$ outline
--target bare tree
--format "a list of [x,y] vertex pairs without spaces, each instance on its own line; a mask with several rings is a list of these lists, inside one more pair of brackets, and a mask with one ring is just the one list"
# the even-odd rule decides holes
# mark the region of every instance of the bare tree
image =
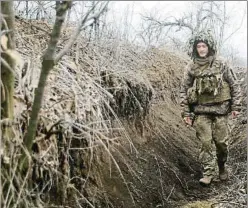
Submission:
[[[67,11],[72,5],[72,1],[57,1],[55,5],[56,17],[46,51],[42,57],[42,66],[40,74],[38,86],[35,91],[34,101],[32,107],[31,115],[29,121],[27,131],[24,137],[24,146],[20,143],[20,149],[14,151],[22,154],[20,159],[18,155],[15,160],[21,159],[20,163],[16,162],[13,169],[12,164],[4,163],[10,166],[4,167],[4,173],[0,175],[6,179],[4,189],[5,193],[1,193],[1,199],[4,199],[4,207],[33,207],[27,202],[26,198],[24,200],[20,200],[24,194],[29,199],[30,195],[25,193],[24,188],[27,187],[28,180],[31,168],[32,168],[31,164],[32,146],[36,135],[39,112],[42,104],[43,97],[48,75],[53,68],[61,59],[69,51],[82,30],[88,27],[96,19],[98,19],[108,6],[108,2],[96,2],[93,7],[89,8],[82,17],[81,21],[76,29],[72,34],[65,47],[56,54],[58,42],[60,38]],[[13,104],[14,100],[14,83],[16,71],[15,69],[18,57],[15,52],[15,30],[14,26],[15,22],[14,6],[13,1],[4,1],[0,3],[2,7],[1,20],[2,23],[1,28],[2,31],[1,36],[1,93],[2,100],[1,105],[2,111],[1,126],[7,118],[11,122],[14,118],[14,108]],[[14,137],[13,132],[11,132],[12,128],[5,128],[5,138],[9,138]],[[32,12],[30,1],[28,4],[24,4],[24,12]],[[2,159],[2,148],[1,150],[1,161]],[[93,9],[96,11],[93,13]],[[8,125],[10,123],[4,123]],[[9,143],[13,146],[10,141]]]
[[[30,118],[27,132],[24,138],[24,142],[29,152],[31,151],[32,143],[35,136],[36,129],[38,116],[42,101],[44,90],[49,73],[52,69],[59,61],[70,49],[79,35],[82,30],[96,22],[104,11],[105,11],[108,5],[108,2],[104,2],[102,3],[99,1],[93,4],[92,6],[82,17],[81,23],[80,23],[63,49],[57,54],[55,54],[56,47],[59,39],[67,10],[72,6],[72,1],[64,1],[60,2],[56,2],[56,18],[51,35],[51,38],[46,51],[43,56],[42,67],[38,87],[35,94],[34,101],[32,108],[32,112]],[[14,74],[14,64],[16,63],[7,57],[2,60],[2,64],[5,64],[1,73],[1,79],[3,83],[4,89],[3,94],[5,94],[6,100],[2,104],[5,113],[4,117],[7,118],[13,119],[13,106]],[[14,21],[13,2],[2,2],[3,13],[4,19],[3,29],[8,35],[8,49],[15,50],[14,41],[14,37],[13,33],[14,27]],[[49,4],[49,2],[36,1],[38,8],[33,9],[37,12],[35,16],[39,18],[42,17],[41,13],[46,14],[45,6]],[[26,4],[26,16],[28,13],[28,4]]]
[[[211,28],[213,34],[217,43],[217,47],[218,51],[221,51],[223,46],[230,37],[231,37],[240,29],[245,16],[245,12],[240,22],[234,30],[228,34],[227,31],[227,26],[231,17],[228,13],[226,6],[226,2],[208,1],[193,3],[194,10],[188,12],[184,14],[179,18],[173,16],[169,16],[165,18],[158,18],[154,15],[143,15],[143,25],[145,24],[147,25],[146,29],[141,32],[141,37],[147,36],[148,40],[152,36],[156,37],[157,35],[161,36],[166,33],[168,35],[171,33],[174,39],[176,33],[184,31],[187,32],[188,36],[193,35],[206,28]],[[166,27],[169,30],[164,31]]]
[[150,22],[143,21],[141,25],[141,32],[140,30],[139,35],[143,41],[147,48],[148,46],[148,48],[152,45],[156,45],[158,42],[160,37],[163,30],[163,28],[159,27],[154,27],[152,23]]
[[[65,15],[67,11],[71,6],[72,2],[69,1],[65,2],[56,2],[56,18],[52,33],[51,34],[51,38],[46,51],[44,55],[43,54],[42,68],[39,81],[38,87],[36,90],[34,100],[32,107],[32,111],[28,127],[27,132],[24,138],[25,145],[30,152],[35,135],[37,126],[39,110],[40,110],[43,96],[44,90],[49,73],[53,68],[65,54],[69,51],[71,47],[74,43],[82,30],[91,24],[94,19],[98,18],[105,10],[109,2],[102,3],[98,2],[90,9],[88,11],[84,16],[81,22],[78,26],[76,30],[68,41],[64,48],[57,54],[55,52],[61,31],[62,25],[65,20]],[[92,11],[99,5],[98,11],[92,14]]]
[[22,18],[29,19],[44,20],[44,19],[48,20],[53,19],[54,15],[53,11],[54,11],[55,6],[55,2],[51,1],[15,1],[14,4],[15,10],[17,11],[16,14],[17,15],[21,16]]
[[71,6],[72,1],[67,1],[69,2],[56,2],[56,18],[52,33],[51,34],[51,38],[46,51],[44,55],[43,54],[42,68],[39,81],[38,87],[36,90],[34,101],[32,108],[32,112],[31,114],[28,128],[27,133],[24,138],[24,142],[28,150],[31,151],[31,149],[36,130],[39,111],[41,106],[44,90],[49,73],[56,63],[60,58],[55,61],[55,50],[60,36],[62,25],[65,19],[65,15],[67,11]]

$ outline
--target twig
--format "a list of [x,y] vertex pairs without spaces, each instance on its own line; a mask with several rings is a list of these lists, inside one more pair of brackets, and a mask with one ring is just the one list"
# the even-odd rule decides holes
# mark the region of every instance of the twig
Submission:
[[174,184],[171,190],[169,195],[167,196],[166,200],[168,203],[168,201],[174,190],[175,186],[175,184]]
[[247,207],[247,206],[242,204],[230,201],[219,201],[219,202],[211,204],[211,208],[213,208],[215,204],[216,205],[217,205],[221,203],[226,203],[230,204],[237,205],[240,207]]
[[97,2],[97,3],[93,5],[91,9],[85,14],[85,16],[81,22],[81,24],[77,27],[76,31],[75,31],[65,47],[64,48],[64,49],[59,52],[55,58],[55,63],[57,63],[61,58],[63,56],[67,53],[78,37],[81,31],[89,25],[87,25],[85,24],[91,20],[96,19],[97,19],[106,8],[109,2],[105,3],[105,5],[95,14],[90,17],[89,16],[95,8],[100,2]]
[[25,186],[28,179],[29,174],[31,169],[31,157],[29,153],[29,152],[25,147],[21,146],[22,148],[22,149],[26,155],[28,159],[28,164],[29,162],[28,167],[29,167],[26,173],[26,175],[24,179],[23,183],[19,191],[19,193],[15,204],[14,207],[15,208],[19,205],[19,201],[21,197],[22,193],[24,190],[24,186]]
[[2,64],[10,71],[8,72],[12,73],[15,77],[17,74],[5,60],[5,58],[4,60],[1,56],[1,60]]

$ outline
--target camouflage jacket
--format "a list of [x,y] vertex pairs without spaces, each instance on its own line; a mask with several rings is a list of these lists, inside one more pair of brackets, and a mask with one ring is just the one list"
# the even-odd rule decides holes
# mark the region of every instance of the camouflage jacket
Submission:
[[[211,105],[204,106],[197,104],[196,103],[192,109],[192,106],[189,104],[188,99],[187,92],[190,87],[192,87],[195,79],[193,67],[194,64],[192,60],[186,67],[185,69],[181,87],[180,92],[180,101],[181,111],[182,117],[189,116],[191,116],[193,112],[194,114],[194,109],[202,107],[209,108],[215,108],[221,106],[223,106],[223,102],[219,103],[214,103]],[[223,74],[223,79],[229,84],[231,97],[230,103],[231,104],[226,107],[230,107],[232,111],[239,111],[241,106],[240,105],[240,88],[237,82],[237,79],[234,72],[233,71],[227,64],[227,63],[220,59],[218,59],[223,65],[221,73]]]

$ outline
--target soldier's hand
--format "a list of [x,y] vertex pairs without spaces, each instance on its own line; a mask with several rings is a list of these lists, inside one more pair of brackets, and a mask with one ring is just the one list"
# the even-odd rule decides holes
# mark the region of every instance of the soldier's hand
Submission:
[[239,114],[239,112],[237,111],[232,111],[231,114],[233,119],[237,117]]
[[186,125],[189,126],[187,125],[192,126],[192,119],[189,117],[184,117],[183,119]]

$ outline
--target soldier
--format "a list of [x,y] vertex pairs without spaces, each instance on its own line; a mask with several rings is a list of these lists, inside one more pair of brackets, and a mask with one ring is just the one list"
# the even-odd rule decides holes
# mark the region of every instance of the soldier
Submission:
[[[226,62],[216,56],[216,44],[209,30],[206,32],[202,31],[189,40],[190,50],[189,54],[192,60],[187,66],[185,72],[180,93],[182,112],[182,116],[185,123],[190,126],[194,126],[197,138],[201,141],[201,148],[199,158],[203,167],[203,177],[198,181],[204,185],[209,185],[212,181],[215,169],[216,156],[219,170],[219,177],[221,181],[228,180],[228,172],[225,165],[228,155],[228,142],[229,138],[228,115],[231,112],[233,119],[239,114],[240,108],[239,94],[240,90],[236,82],[236,77],[232,69],[228,66]],[[216,148],[216,155],[215,154],[214,144]]]

